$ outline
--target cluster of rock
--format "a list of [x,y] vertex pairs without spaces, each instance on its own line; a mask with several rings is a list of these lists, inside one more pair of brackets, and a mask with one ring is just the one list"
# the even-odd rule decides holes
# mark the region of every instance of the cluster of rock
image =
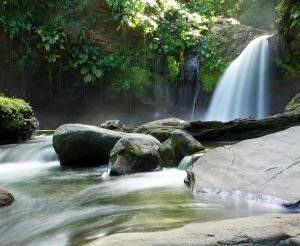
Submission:
[[148,123],[139,127],[131,129],[127,128],[118,121],[110,121],[103,123],[100,127],[78,124],[67,124],[62,126],[57,129],[53,137],[53,146],[59,157],[62,166],[76,167],[99,166],[99,165],[109,163],[108,168],[110,175],[124,175],[139,172],[147,172],[160,169],[163,167],[177,167],[182,159],[186,156],[205,150],[201,144],[185,131],[186,128],[190,127],[190,123],[179,119],[172,118]]

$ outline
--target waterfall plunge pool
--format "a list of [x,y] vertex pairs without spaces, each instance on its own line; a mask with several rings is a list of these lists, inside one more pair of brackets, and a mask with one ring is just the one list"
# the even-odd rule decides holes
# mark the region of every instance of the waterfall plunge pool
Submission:
[[222,196],[194,193],[184,185],[185,172],[175,169],[165,169],[159,172],[143,173],[122,177],[102,178],[101,173],[105,171],[105,167],[75,170],[61,168],[51,144],[51,136],[40,136],[25,144],[0,146],[0,187],[5,187],[15,196],[16,202],[11,206],[0,210],[0,238],[1,246],[22,245],[56,245],[83,245],[89,241],[115,233],[165,230],[182,226],[189,223],[242,217],[274,212],[286,212],[283,208],[273,204],[268,204],[261,201],[245,200],[238,197]]

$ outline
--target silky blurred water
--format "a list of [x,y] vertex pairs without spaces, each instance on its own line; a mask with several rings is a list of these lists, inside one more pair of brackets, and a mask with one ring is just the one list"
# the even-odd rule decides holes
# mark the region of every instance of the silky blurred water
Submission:
[[267,117],[269,113],[268,67],[269,53],[268,35],[264,35],[253,40],[244,50],[239,57],[232,62],[226,70],[217,87],[214,92],[210,105],[207,112],[205,120],[210,121],[216,120],[224,122],[240,118],[244,118],[253,117],[259,119]]
[[70,245],[82,245],[97,238],[116,233],[125,232],[150,231],[163,230],[182,226],[188,223],[239,217],[271,212],[279,212],[284,210],[275,205],[229,196],[217,196],[206,194],[194,194],[183,182],[186,172],[175,169],[165,169],[159,172],[137,174],[123,177],[100,177],[105,167],[92,168],[76,170],[61,168],[51,144],[51,136],[42,136],[25,144],[5,146],[0,147],[0,186],[8,189],[16,197],[16,202],[10,207],[0,209],[0,246],[29,245],[45,245],[49,246]]

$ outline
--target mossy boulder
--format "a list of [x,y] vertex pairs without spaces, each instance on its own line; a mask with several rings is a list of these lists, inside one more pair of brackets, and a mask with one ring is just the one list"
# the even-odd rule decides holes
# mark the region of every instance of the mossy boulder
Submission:
[[94,126],[78,124],[67,124],[58,128],[55,132],[53,138],[53,146],[60,159],[61,165],[65,166],[78,167],[97,166],[101,164],[105,164],[109,162],[110,154],[111,151],[119,140],[125,137],[131,140],[134,139],[138,139],[142,142],[152,142],[155,146],[161,144],[158,140],[151,136],[134,133],[127,133],[105,129]]
[[286,113],[300,113],[300,93],[296,95],[288,104],[285,110]]
[[184,131],[180,130],[176,130],[171,133],[171,134],[170,138],[161,145],[159,149],[159,153],[162,161],[162,166],[165,167],[178,167],[179,164],[182,159],[186,156],[191,155],[197,152],[205,150],[205,148],[195,139],[190,135]]
[[111,152],[110,156],[109,167],[109,171],[110,175],[115,176],[130,174],[140,172],[149,172],[154,170],[160,167],[160,157],[158,151],[159,145],[152,141],[142,141],[139,139],[133,139],[123,138],[118,141]]
[[28,140],[37,129],[39,125],[37,120],[34,116],[34,113],[30,105],[21,99],[10,98],[2,96],[0,96],[0,144],[4,144],[15,143]]
[[2,188],[0,188],[0,208],[3,207],[5,207],[11,205],[15,200],[12,194],[6,190]]

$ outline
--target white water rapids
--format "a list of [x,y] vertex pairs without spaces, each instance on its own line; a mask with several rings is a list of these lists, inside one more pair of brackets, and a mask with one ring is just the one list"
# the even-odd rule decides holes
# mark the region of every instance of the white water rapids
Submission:
[[236,60],[234,60],[226,70],[213,95],[205,120],[210,121],[216,120],[226,122],[235,119],[253,117],[259,119],[264,118],[268,116],[269,110],[268,85],[267,80],[268,67],[269,47],[268,40],[269,36],[265,35],[257,38],[250,43]]

